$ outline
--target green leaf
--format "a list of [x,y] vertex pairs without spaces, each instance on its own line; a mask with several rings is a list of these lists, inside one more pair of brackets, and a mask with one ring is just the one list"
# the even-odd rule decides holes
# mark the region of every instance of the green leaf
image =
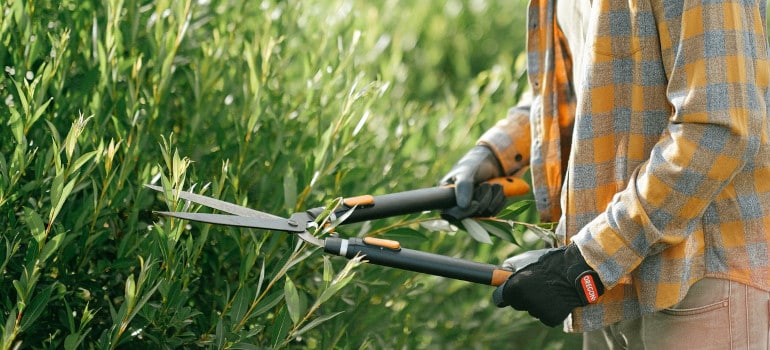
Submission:
[[261,315],[265,313],[269,310],[273,308],[282,300],[284,296],[279,293],[273,293],[262,300],[258,305],[259,307],[252,312],[252,316],[257,316]]
[[527,228],[542,240],[546,242],[547,245],[552,246],[556,246],[557,242],[558,242],[558,238],[554,232],[544,227],[541,227],[537,225],[532,225]]
[[513,235],[514,241],[516,244],[521,246],[525,241],[524,235],[527,230],[527,229],[524,225],[520,225],[518,224],[513,226]]
[[125,304],[133,308],[133,302],[136,297],[137,290],[133,273],[126,279],[125,290]]
[[285,208],[290,211],[294,210],[297,204],[297,180],[291,167],[288,167],[286,173],[284,174],[283,185],[284,196],[285,204]]
[[24,144],[24,125],[21,116],[15,108],[11,108],[11,117],[10,121],[11,131],[15,140],[17,144]]
[[94,116],[89,116],[88,118],[84,118],[82,114],[81,114],[78,119],[74,121],[65,139],[65,151],[68,161],[71,161],[79,137],[85,128],[88,122]]
[[289,315],[295,325],[300,321],[301,314],[302,314],[299,296],[298,292],[294,284],[289,277],[286,277],[285,282],[284,293],[284,297]]
[[420,231],[411,228],[405,227],[400,227],[387,231],[381,235],[381,238],[394,240],[400,242],[404,246],[416,246],[428,240],[427,235]]
[[54,237],[49,240],[45,245],[41,253],[39,258],[42,263],[46,262],[51,255],[59,248],[65,236],[63,232]]
[[[49,221],[53,222],[58,215],[62,207],[72,190],[75,184],[77,179],[71,179],[67,184],[61,191],[55,202],[52,199],[52,204],[54,204],[49,217]],[[52,188],[52,194],[53,190]],[[53,198],[53,193],[52,197]]]
[[23,303],[23,301],[27,299],[27,286],[23,285],[21,281],[17,280],[13,280],[12,283],[15,289],[16,290],[18,303],[24,304]]
[[351,275],[344,278],[338,280],[323,291],[319,298],[314,302],[318,305],[321,305],[327,301],[338,292],[348,284],[353,279],[354,275]]
[[50,285],[39,292],[33,299],[25,310],[19,326],[20,332],[27,330],[39,317],[42,313],[46,309],[55,285]]
[[262,348],[256,345],[249,343],[243,342],[239,342],[229,347],[230,349],[239,350],[258,350],[262,349]]
[[42,244],[45,238],[45,225],[42,219],[38,213],[30,208],[24,207],[25,218],[25,222],[33,237],[38,243],[38,244]]
[[216,327],[215,339],[216,343],[216,349],[223,349],[226,339],[225,340],[224,328],[223,319],[220,317],[218,320]]
[[498,218],[516,221],[523,221],[520,216],[535,207],[535,203],[533,200],[522,200],[514,202],[500,212],[497,216]]
[[471,218],[464,218],[461,222],[464,227],[469,234],[477,241],[483,243],[491,244],[492,242],[490,238],[489,233],[475,220]]
[[100,152],[98,150],[94,150],[82,155],[76,159],[76,160],[70,168],[69,172],[74,172],[76,171],[89,161]]
[[238,290],[233,301],[230,313],[231,318],[230,319],[233,324],[239,324],[243,318],[246,314],[251,304],[254,297],[254,291],[245,286]]
[[73,333],[64,338],[64,349],[67,350],[72,350],[76,349],[79,344],[80,344],[82,340],[79,334],[77,333]]
[[340,311],[330,314],[321,316],[314,319],[294,334],[295,336],[299,336],[321,324],[345,312],[344,311]]
[[283,342],[290,330],[291,325],[291,321],[287,313],[287,308],[281,308],[271,326],[270,333],[272,339],[271,340],[272,347],[275,348],[282,342]]
[[239,281],[242,285],[248,277],[251,270],[254,266],[257,258],[258,252],[254,244],[250,242],[251,243],[246,244],[245,249],[244,256],[242,257],[239,272]]
[[9,349],[12,343],[15,339],[15,337],[17,330],[15,326],[15,322],[18,315],[18,310],[14,307],[9,313],[2,331],[2,344],[0,344],[5,349]]
[[328,256],[323,256],[323,262],[324,266],[323,275],[323,281],[328,284],[332,281],[334,274],[334,269]]
[[489,220],[478,220],[477,222],[488,232],[505,241],[515,243],[512,234],[513,229],[509,223],[505,221]]

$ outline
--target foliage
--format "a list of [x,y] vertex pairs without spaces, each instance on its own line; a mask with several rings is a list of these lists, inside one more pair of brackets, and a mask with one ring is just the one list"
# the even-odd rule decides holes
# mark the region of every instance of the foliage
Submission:
[[[379,194],[432,186],[473,141],[514,103],[523,86],[524,2],[378,0],[371,3],[337,0],[322,2],[283,1],[171,0],[39,1],[2,0],[0,4],[0,98],[0,299],[1,348],[288,348],[490,348],[515,344],[520,348],[558,348],[580,340],[540,326],[525,315],[489,305],[492,288],[330,258],[285,234],[194,224],[155,217],[152,210],[203,210],[177,198],[144,189],[146,182],[190,190],[279,215],[332,202],[335,197],[365,193]],[[508,226],[519,246],[499,237],[500,222],[484,224],[495,233],[494,245],[480,244],[464,233],[430,231],[416,223],[436,217],[431,213],[353,225],[338,232],[348,236],[376,235],[398,239],[411,248],[493,263],[537,244],[520,225]],[[517,201],[509,219],[534,222],[531,209]]]

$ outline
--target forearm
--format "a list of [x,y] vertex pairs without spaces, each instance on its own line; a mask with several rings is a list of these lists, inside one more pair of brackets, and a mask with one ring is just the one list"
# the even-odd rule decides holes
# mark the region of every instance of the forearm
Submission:
[[[598,271],[604,283],[609,287],[615,285],[621,277],[633,271],[645,257],[654,255],[682,242],[697,229],[707,207],[721,191],[729,191],[731,179],[746,165],[745,157],[749,157],[756,148],[745,135],[736,134],[719,125],[689,125],[680,127],[690,131],[668,136],[654,148],[650,160],[643,164],[630,180],[628,186],[616,195],[603,213],[587,225],[572,239],[580,248],[588,263]],[[699,133],[712,135],[709,139],[726,145],[720,153],[684,139],[686,133]]]
[[477,144],[489,147],[498,159],[506,175],[511,175],[526,167],[529,163],[531,142],[529,117],[529,105],[526,103],[521,103],[515,107],[511,108],[505,118],[497,122],[495,126],[488,130],[482,135]]
[[[647,159],[636,170],[624,189],[617,194],[602,213],[573,237],[590,265],[598,271],[605,285],[611,287],[624,275],[634,270],[644,258],[661,252],[681,242],[698,229],[708,206],[721,194],[730,195],[735,175],[746,170],[756,156],[760,143],[765,142],[766,118],[765,94],[768,89],[768,65],[763,17],[754,4],[730,2],[693,11],[663,11],[661,2],[655,2],[658,23],[656,27],[668,36],[662,36],[660,56],[668,82],[665,97],[670,108],[669,123],[665,132],[651,150]],[[640,94],[630,97],[639,99],[633,105],[643,106],[647,96]],[[703,21],[706,15],[710,18],[729,19],[733,24],[717,21]]]

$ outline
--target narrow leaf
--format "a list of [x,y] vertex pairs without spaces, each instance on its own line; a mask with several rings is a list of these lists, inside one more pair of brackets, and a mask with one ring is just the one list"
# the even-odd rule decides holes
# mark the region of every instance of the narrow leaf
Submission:
[[291,167],[289,167],[284,175],[283,184],[284,196],[285,204],[285,208],[291,211],[293,211],[297,204],[297,181],[293,171]]
[[50,285],[42,290],[35,296],[26,309],[22,317],[20,324],[20,331],[24,331],[35,322],[46,308],[50,299],[54,286],[55,285]]
[[64,233],[60,233],[48,241],[45,245],[40,255],[40,262],[46,262],[51,255],[59,248],[63,239],[65,235]]
[[238,324],[243,318],[245,316],[252,301],[253,296],[253,292],[247,287],[243,287],[237,291],[230,311],[231,321],[234,324]]
[[464,227],[469,234],[477,241],[484,243],[491,244],[492,242],[488,232],[476,221],[470,218],[464,218],[461,222]]
[[492,234],[505,241],[515,243],[512,234],[512,229],[511,225],[506,222],[497,221],[491,220],[481,220],[477,222],[488,232]]
[[295,336],[299,336],[321,324],[345,312],[344,311],[340,311],[335,313],[324,315],[314,319],[301,329],[294,334]]
[[125,290],[125,296],[126,300],[125,304],[131,306],[136,297],[136,287],[133,274],[129,275],[129,276],[126,281]]
[[33,237],[40,245],[45,237],[45,225],[42,219],[39,214],[35,211],[29,208],[25,207],[24,209],[25,217],[24,216],[25,222]]
[[332,284],[326,289],[322,293],[321,295],[315,303],[318,305],[322,304],[327,301],[340,290],[348,284],[352,279],[355,275],[351,275],[339,280]]
[[74,172],[80,168],[86,163],[99,153],[100,153],[99,150],[94,150],[82,155],[76,159],[76,160],[73,164],[70,169],[70,172]]
[[258,316],[263,314],[277,305],[281,300],[283,296],[279,293],[275,293],[263,299],[259,304],[259,307],[254,310],[251,315],[254,316]]
[[296,287],[290,278],[286,277],[285,281],[284,296],[289,315],[294,323],[292,324],[296,324],[299,322],[301,315],[301,309],[298,291],[297,291]]
[[76,179],[71,179],[67,184],[62,190],[61,195],[58,199],[56,203],[54,209],[53,207],[49,219],[52,223],[57,216],[67,198],[71,192],[76,182]]
[[216,346],[217,349],[221,349],[224,347],[225,341],[224,327],[222,318],[220,316],[217,323],[215,336]]
[[323,276],[323,280],[325,283],[329,283],[333,280],[334,270],[330,260],[327,256],[323,256],[324,264]]

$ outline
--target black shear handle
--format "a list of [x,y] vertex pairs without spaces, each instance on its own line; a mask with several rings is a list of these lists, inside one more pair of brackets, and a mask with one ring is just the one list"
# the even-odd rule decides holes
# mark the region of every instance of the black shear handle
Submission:
[[368,237],[363,239],[357,238],[345,239],[334,237],[330,237],[325,240],[324,251],[351,259],[358,255],[363,255],[365,261],[373,264],[444,277],[487,285],[496,286],[502,285],[512,273],[498,266],[414,250],[401,248],[399,242],[395,241]]
[[[334,213],[340,215],[355,206],[356,208],[342,224],[347,224],[426,211],[447,209],[456,206],[454,186],[446,186],[427,188],[375,196],[365,195],[343,199],[343,206]],[[485,181],[488,183],[499,184],[503,186],[504,193],[509,197],[525,194],[529,191],[529,186],[523,179],[512,177],[502,177]],[[325,209],[321,207],[307,210],[312,217],[317,217]]]

